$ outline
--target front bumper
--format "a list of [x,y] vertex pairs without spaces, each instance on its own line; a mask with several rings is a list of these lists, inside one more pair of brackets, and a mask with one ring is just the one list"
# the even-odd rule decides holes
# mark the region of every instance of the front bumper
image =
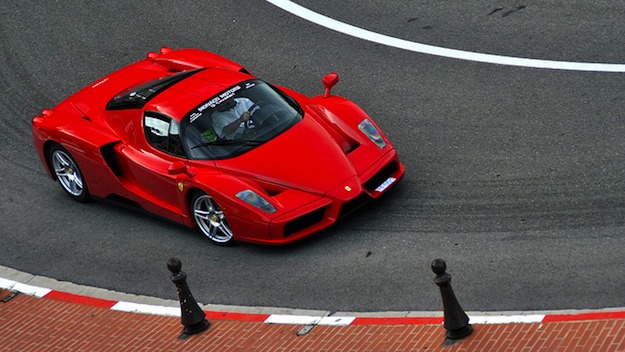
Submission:
[[255,238],[241,238],[241,240],[265,244],[280,245],[292,243],[318,232],[332,225],[342,218],[359,209],[371,201],[376,199],[396,185],[403,177],[405,170],[404,166],[399,160],[396,152],[393,148],[361,174],[353,177],[331,190],[323,197],[308,204],[273,219],[269,225],[271,238],[267,240]]

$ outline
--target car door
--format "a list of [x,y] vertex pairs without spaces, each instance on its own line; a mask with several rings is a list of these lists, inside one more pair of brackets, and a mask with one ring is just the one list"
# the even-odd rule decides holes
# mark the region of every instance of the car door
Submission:
[[170,175],[168,171],[175,162],[185,161],[184,153],[181,148],[179,136],[179,123],[165,115],[153,112],[145,112],[143,118],[143,132],[145,136],[145,141],[138,141],[136,146],[125,145],[118,149],[125,161],[130,175],[126,175],[126,187],[143,201],[141,205],[147,210],[176,221],[180,221],[181,208],[178,183],[179,175]]

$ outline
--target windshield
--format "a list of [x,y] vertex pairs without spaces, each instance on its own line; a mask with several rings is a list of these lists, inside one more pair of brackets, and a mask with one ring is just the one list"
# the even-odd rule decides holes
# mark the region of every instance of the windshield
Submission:
[[206,160],[225,159],[240,155],[259,146],[268,141],[290,128],[302,119],[303,113],[300,107],[293,99],[266,83],[259,80],[248,80],[233,86],[201,104],[189,112],[182,121],[181,128],[181,135],[186,149],[190,158]]

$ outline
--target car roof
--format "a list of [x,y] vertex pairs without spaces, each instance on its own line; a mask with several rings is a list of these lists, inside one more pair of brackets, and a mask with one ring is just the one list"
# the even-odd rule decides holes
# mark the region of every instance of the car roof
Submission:
[[167,115],[179,121],[190,111],[212,97],[232,86],[242,81],[253,78],[254,77],[245,73],[222,68],[207,68],[190,76],[175,84],[169,87],[149,101],[143,108],[144,110],[157,111]]

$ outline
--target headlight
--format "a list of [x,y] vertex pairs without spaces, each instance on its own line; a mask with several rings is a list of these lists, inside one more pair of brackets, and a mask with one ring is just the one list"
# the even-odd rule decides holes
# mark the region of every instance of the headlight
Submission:
[[359,129],[371,140],[380,148],[385,148],[386,144],[378,129],[377,129],[369,119],[364,119],[358,126]]
[[266,212],[270,213],[274,213],[277,209],[266,200],[262,197],[253,191],[248,189],[240,192],[235,195],[235,196],[243,201],[260,209]]

